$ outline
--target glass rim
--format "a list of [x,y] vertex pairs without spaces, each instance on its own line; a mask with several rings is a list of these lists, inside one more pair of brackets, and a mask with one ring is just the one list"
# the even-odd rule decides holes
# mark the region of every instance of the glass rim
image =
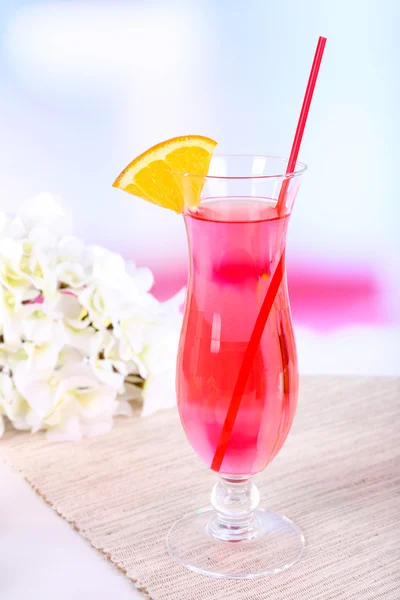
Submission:
[[[194,173],[172,170],[176,174],[185,177],[198,177],[207,180],[222,180],[226,181],[233,180],[257,180],[280,179],[289,179],[297,177],[303,174],[308,169],[307,164],[297,160],[295,166],[295,171],[274,174],[260,175],[214,175]],[[223,158],[227,159],[231,158],[272,159],[288,164],[290,158],[287,158],[275,155],[249,154],[234,154],[219,153],[213,154],[212,158]]]

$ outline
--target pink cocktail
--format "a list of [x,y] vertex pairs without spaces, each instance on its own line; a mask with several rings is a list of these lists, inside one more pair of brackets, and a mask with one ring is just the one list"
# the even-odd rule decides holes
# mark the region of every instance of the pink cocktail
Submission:
[[[204,199],[198,211],[184,215],[191,252],[190,276],[184,324],[182,330],[177,372],[177,393],[180,415],[187,436],[194,449],[207,466],[211,466],[241,364],[258,314],[271,281],[271,277],[285,248],[289,216],[278,217],[274,200],[266,198],[244,198]],[[292,329],[286,282],[284,278],[281,283],[254,359],[252,369],[243,396],[220,472],[231,475],[252,475],[262,470],[277,454],[286,438],[292,423],[297,403],[298,381],[295,343]]]

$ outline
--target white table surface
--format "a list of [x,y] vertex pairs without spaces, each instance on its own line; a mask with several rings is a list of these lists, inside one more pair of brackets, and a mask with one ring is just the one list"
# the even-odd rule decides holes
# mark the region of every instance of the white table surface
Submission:
[[[10,469],[0,460],[0,600],[111,600],[136,600],[144,598],[127,578],[121,574],[35,494],[21,476]],[[356,328],[340,331],[330,336],[321,336],[304,329],[296,328],[300,364],[300,371],[304,374],[318,374],[399,375],[400,328]]]
[[86,600],[90,599],[103,600],[135,600],[144,598],[127,578],[121,574],[50,508],[45,503],[29,486],[22,477],[0,461],[0,600]]

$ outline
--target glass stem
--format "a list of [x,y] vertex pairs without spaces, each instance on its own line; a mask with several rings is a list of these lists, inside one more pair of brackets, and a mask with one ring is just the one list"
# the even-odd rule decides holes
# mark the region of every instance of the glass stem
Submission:
[[208,525],[209,534],[218,539],[226,541],[238,541],[246,539],[253,539],[260,534],[260,526],[255,515],[255,511],[259,504],[260,496],[258,489],[249,476],[234,476],[220,475],[219,481],[215,485],[212,491],[211,497],[211,501],[216,513]]

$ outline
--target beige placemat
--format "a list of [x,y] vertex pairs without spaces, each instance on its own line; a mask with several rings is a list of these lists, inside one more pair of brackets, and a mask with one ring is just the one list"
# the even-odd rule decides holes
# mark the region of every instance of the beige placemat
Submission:
[[302,560],[285,573],[253,581],[221,581],[191,573],[171,560],[165,550],[165,536],[172,523],[186,512],[207,504],[214,477],[193,454],[180,426],[176,411],[167,411],[146,419],[120,419],[111,434],[77,443],[48,443],[39,435],[7,433],[0,443],[0,453],[10,465],[19,470],[38,493],[87,540],[155,600],[331,600],[335,599],[400,600],[400,380],[376,378],[320,378],[303,378],[299,407],[293,429],[280,455],[257,479],[265,507],[282,512],[302,528],[307,544]]

